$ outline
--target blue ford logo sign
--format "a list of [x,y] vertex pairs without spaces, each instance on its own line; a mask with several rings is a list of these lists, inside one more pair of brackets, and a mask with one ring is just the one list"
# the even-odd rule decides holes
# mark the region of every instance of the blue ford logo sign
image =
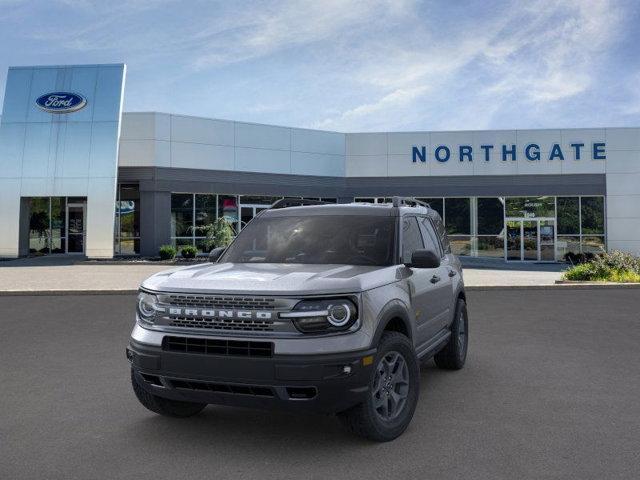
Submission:
[[48,93],[37,98],[36,105],[42,110],[49,113],[62,114],[75,112],[85,107],[87,102],[86,98],[79,94],[67,92],[54,92],[52,93]]

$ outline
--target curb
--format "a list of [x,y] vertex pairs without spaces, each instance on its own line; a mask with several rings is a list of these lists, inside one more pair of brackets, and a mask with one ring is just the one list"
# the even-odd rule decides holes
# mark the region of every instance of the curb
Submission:
[[[601,283],[591,282],[563,283],[557,280],[555,284],[535,285],[500,285],[466,286],[465,291],[515,290],[513,291],[532,290],[583,290],[606,289],[640,289],[640,283]],[[130,295],[137,294],[138,288],[134,289],[114,289],[116,290],[102,289],[60,290],[8,290],[0,291],[0,297],[13,296],[53,296],[76,295]]]

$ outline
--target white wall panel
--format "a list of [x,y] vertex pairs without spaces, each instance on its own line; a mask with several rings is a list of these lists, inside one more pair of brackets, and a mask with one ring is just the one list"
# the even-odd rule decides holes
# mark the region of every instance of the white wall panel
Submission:
[[291,150],[291,128],[245,123],[235,122],[235,145],[239,147],[247,147],[280,150]]
[[[60,133],[59,150],[58,154],[63,160],[56,163],[56,177],[87,177],[89,173],[89,158],[91,153],[92,135],[92,123],[86,122],[69,122],[65,124],[66,128],[62,129]],[[113,135],[110,142],[113,145]],[[114,144],[111,148],[115,148]]]
[[287,174],[291,173],[291,152],[282,150],[271,150],[260,148],[236,148],[235,169],[239,171],[263,172]]
[[346,143],[346,152],[347,156],[364,155],[387,155],[388,151],[387,140],[387,133],[355,133],[351,134],[347,134]]
[[160,115],[153,113],[124,113],[122,117],[122,124],[121,141],[132,139],[133,140],[146,140],[158,138],[158,133],[156,130],[156,118]]
[[171,115],[171,141],[200,143],[214,145],[226,145],[230,146],[234,145],[234,122],[193,117]]
[[345,152],[345,135],[341,133],[292,128],[291,131],[291,151],[311,153],[320,153],[334,155],[339,155],[343,156]]
[[640,128],[612,128],[606,130],[607,151],[622,150],[640,150]]
[[391,155],[408,155],[411,162],[411,153],[414,146],[418,147],[425,146],[427,147],[427,151],[431,151],[429,132],[396,132],[388,134],[388,153]]
[[233,147],[193,143],[171,142],[171,167],[178,168],[189,168],[219,170],[234,170],[234,151]]
[[346,176],[351,177],[384,176],[388,176],[387,161],[387,154],[383,155],[347,155],[346,162]]
[[344,177],[344,156],[340,155],[333,155],[317,153],[310,153],[293,151],[291,154],[291,174],[308,175],[331,176]]

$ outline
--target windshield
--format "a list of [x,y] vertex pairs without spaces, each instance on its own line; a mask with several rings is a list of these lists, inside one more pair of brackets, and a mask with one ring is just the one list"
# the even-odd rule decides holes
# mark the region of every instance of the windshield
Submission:
[[335,216],[316,215],[304,217],[256,217],[241,232],[221,258],[219,262],[248,263],[289,263],[312,264],[340,264],[382,266],[392,265],[394,261],[395,243],[395,217],[363,216]]

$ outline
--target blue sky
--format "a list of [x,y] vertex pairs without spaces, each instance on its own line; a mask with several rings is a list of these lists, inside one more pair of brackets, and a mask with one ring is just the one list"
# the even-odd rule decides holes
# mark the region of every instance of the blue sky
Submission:
[[432,1],[386,0],[255,1],[83,0],[40,1],[0,0],[0,99],[3,95],[6,70],[9,65],[25,65],[126,62],[128,66],[125,111],[157,111],[342,131],[443,130],[624,126],[640,126],[640,2],[629,0]]

